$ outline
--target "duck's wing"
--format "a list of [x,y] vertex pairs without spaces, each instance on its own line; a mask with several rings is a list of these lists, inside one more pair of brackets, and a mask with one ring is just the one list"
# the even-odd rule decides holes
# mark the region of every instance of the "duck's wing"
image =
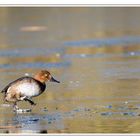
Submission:
[[8,88],[12,85],[19,81],[23,80],[24,79],[28,77],[22,77],[8,84],[1,92],[2,93],[7,93]]
[[11,83],[7,85],[1,92],[2,93],[6,93],[11,84]]

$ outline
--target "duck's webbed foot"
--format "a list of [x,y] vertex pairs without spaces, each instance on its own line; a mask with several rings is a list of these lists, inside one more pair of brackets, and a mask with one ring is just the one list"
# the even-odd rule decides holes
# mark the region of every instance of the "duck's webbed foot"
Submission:
[[26,97],[26,98],[23,99],[26,101],[27,101],[32,105],[36,105],[36,103],[35,103],[30,99]]
[[16,109],[18,110],[14,110],[14,112],[19,113],[27,113],[33,111],[30,109]]

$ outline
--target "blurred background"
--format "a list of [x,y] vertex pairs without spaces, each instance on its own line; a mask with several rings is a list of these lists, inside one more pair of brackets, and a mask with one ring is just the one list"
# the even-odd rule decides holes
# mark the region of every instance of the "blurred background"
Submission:
[[[1,90],[10,82],[25,75],[34,76],[35,73],[42,69],[48,69],[56,79],[61,81],[61,84],[47,83],[47,90],[40,96],[33,99],[37,104],[33,109],[31,113],[23,113],[17,114],[12,112],[12,106],[4,103],[2,93],[0,97],[0,133],[67,133],[140,133],[140,127],[140,54],[140,7],[122,7],[77,7],[73,8],[57,7],[0,7],[0,76],[0,86]],[[26,102],[19,103],[20,108],[30,108],[30,105]]]

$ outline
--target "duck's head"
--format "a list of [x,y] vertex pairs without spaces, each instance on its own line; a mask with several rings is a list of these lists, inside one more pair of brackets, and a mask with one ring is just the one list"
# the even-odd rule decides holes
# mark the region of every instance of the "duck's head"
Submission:
[[45,70],[42,70],[36,74],[34,78],[39,81],[43,83],[47,82],[48,81],[53,82],[60,83],[60,81],[58,81],[52,77],[52,76],[49,71]]

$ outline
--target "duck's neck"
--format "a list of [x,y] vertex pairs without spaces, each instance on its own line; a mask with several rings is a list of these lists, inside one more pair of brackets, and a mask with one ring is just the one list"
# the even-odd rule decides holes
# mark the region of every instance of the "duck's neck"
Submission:
[[37,76],[35,76],[34,79],[38,81],[39,85],[39,86],[41,93],[44,92],[45,88],[46,90],[46,85],[45,81],[40,78]]

